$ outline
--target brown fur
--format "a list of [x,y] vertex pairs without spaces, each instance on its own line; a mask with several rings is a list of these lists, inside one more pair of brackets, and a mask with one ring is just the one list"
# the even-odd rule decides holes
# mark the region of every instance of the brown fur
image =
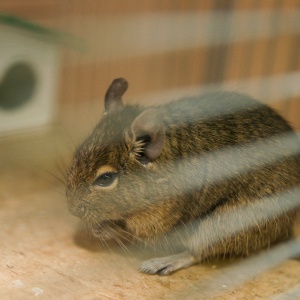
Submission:
[[[199,97],[183,99],[150,109],[138,106],[124,105],[121,98],[127,87],[127,82],[120,79],[112,84],[105,97],[107,110],[93,132],[76,151],[69,173],[67,194],[70,211],[81,218],[100,239],[106,239],[120,236],[126,232],[139,239],[146,239],[169,233],[175,228],[192,228],[192,232],[182,232],[184,246],[200,261],[214,257],[244,255],[267,247],[276,242],[290,238],[296,205],[284,210],[293,201],[299,201],[299,195],[286,202],[277,196],[282,193],[290,191],[300,185],[300,166],[299,143],[297,137],[287,122],[270,108],[244,95],[223,92],[207,94]],[[100,167],[110,165],[118,174],[118,182],[115,188],[108,189],[92,186]],[[268,209],[259,205],[262,198],[268,206],[282,205],[282,211],[273,216],[260,219],[256,216]],[[249,214],[230,224],[230,214],[238,213],[254,205]],[[279,138],[284,134],[289,134],[291,143],[287,144]],[[244,220],[251,221],[253,225],[243,228]],[[208,237],[214,234],[216,238],[210,243]],[[235,232],[236,225],[244,229]],[[218,159],[218,153],[223,153],[222,159]],[[155,114],[155,122],[150,121]],[[296,150],[290,154],[291,147]]]

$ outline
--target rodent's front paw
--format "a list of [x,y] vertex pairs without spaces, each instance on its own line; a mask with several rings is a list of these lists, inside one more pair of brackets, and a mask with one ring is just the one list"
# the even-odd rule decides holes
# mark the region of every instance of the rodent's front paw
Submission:
[[141,265],[140,270],[141,272],[149,274],[168,275],[173,272],[180,269],[185,268],[197,262],[193,255],[192,255],[188,252],[184,252],[179,254],[160,258],[155,258],[150,260],[144,261]]
[[175,271],[174,267],[174,263],[168,261],[168,257],[163,257],[165,258],[155,258],[150,260],[144,261],[141,265],[140,270],[141,272],[149,274],[168,275],[174,271]]

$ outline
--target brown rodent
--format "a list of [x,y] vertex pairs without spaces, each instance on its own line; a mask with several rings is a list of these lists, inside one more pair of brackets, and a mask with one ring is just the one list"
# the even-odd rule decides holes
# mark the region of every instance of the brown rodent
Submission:
[[119,78],[113,81],[105,95],[105,111],[99,123],[91,134],[76,151],[68,176],[67,195],[69,208],[72,214],[81,218],[94,235],[103,241],[128,234],[138,239],[150,239],[174,234],[182,242],[185,252],[143,262],[141,272],[165,275],[198,262],[228,256],[244,256],[291,237],[294,218],[300,198],[297,187],[300,183],[300,168],[299,141],[289,124],[272,109],[244,95],[225,92],[211,93],[175,101],[160,106],[148,107],[124,104],[121,99],[128,86],[126,79]]

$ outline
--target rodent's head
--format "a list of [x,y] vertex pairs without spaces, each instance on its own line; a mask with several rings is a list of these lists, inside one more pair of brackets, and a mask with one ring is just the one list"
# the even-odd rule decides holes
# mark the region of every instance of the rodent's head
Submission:
[[101,120],[92,133],[76,151],[69,173],[67,191],[68,204],[71,213],[81,218],[97,237],[104,240],[111,238],[126,232],[138,237],[147,237],[168,231],[174,225],[164,217],[169,214],[176,218],[174,204],[158,201],[157,197],[163,197],[162,191],[165,183],[164,172],[157,162],[165,142],[165,129],[162,117],[156,108],[145,109],[138,106],[124,105],[121,98],[127,88],[127,80],[119,78],[113,81],[105,96],[105,111]]

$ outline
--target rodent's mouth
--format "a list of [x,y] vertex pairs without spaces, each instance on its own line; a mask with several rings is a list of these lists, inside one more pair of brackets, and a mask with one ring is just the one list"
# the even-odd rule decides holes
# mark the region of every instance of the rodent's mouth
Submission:
[[107,220],[97,224],[91,226],[91,230],[93,235],[101,240],[105,241],[115,239],[119,239],[126,235],[126,228],[125,221],[121,220]]

